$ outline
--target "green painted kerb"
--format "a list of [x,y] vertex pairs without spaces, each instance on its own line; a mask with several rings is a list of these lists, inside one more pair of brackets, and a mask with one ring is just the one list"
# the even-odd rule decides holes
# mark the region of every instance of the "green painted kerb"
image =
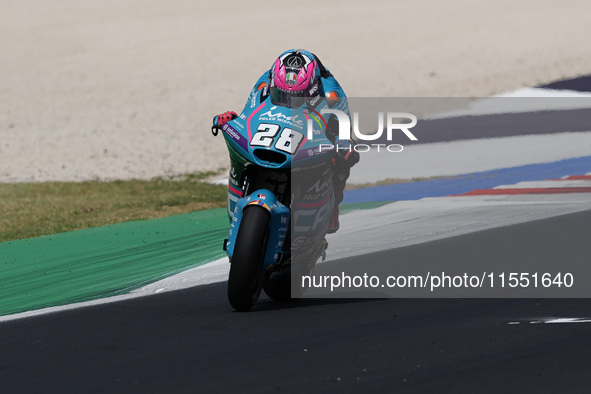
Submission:
[[[226,208],[202,211],[165,218],[131,222],[22,240],[0,243],[0,316],[26,311],[90,300],[127,293],[132,290],[166,277],[224,256],[222,249],[223,238],[227,238],[229,226]],[[386,203],[361,203],[357,204],[341,204],[341,214],[352,210],[376,208]]]
[[133,289],[223,256],[222,243],[227,236],[229,227],[226,209],[215,209],[153,220],[137,221],[22,240],[0,243],[0,316],[30,310],[90,300],[102,297],[126,293]]

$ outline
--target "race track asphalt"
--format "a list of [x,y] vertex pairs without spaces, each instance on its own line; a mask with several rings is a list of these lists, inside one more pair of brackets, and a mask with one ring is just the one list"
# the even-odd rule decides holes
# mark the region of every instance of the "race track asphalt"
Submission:
[[[4,393],[187,392],[446,392],[587,392],[591,382],[591,325],[587,323],[559,324],[529,323],[547,317],[590,317],[591,299],[306,299],[285,303],[262,299],[253,312],[233,313],[225,297],[225,282],[148,297],[0,323],[0,391]],[[503,246],[519,240],[530,253],[532,261],[554,258],[556,250],[563,250],[579,256],[591,256],[588,239],[591,210],[577,213],[469,234],[361,257],[358,262],[413,256],[442,259],[441,248],[462,250],[466,260],[481,255],[482,248],[496,246],[498,260],[511,258],[516,250]]]

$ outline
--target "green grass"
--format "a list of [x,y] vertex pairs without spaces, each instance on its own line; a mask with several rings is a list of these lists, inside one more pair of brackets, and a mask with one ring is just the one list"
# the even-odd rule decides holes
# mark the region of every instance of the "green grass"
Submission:
[[223,185],[214,185],[204,182],[203,179],[214,174],[205,173],[197,175],[189,175],[173,178],[156,178],[151,180],[63,182],[25,183],[0,184],[0,242],[18,239],[27,238],[136,220],[157,218],[206,209],[225,207],[227,195],[227,187]]

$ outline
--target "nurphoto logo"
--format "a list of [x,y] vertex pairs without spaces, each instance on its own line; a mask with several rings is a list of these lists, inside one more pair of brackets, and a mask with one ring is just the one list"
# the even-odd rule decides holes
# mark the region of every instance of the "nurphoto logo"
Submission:
[[[388,112],[385,117],[383,112],[378,112],[378,130],[373,134],[364,134],[359,131],[359,114],[355,111],[352,116],[353,122],[353,127],[351,127],[351,122],[348,115],[344,112],[340,110],[323,108],[320,112],[320,116],[327,114],[332,114],[336,116],[338,121],[339,135],[339,140],[352,140],[351,132],[352,130],[356,141],[374,141],[380,139],[385,131],[387,140],[391,142],[394,131],[402,131],[408,139],[412,141],[418,141],[417,137],[409,130],[417,124],[417,117],[411,113],[399,112]],[[324,150],[349,150],[353,149],[358,152],[366,152],[373,148],[377,148],[378,153],[380,148],[384,148],[389,152],[402,152],[403,146],[399,144],[356,143],[356,145],[347,147],[337,146],[330,144],[320,144],[319,148],[321,153]],[[307,124],[307,135],[309,140],[312,140],[314,136],[313,123],[312,119],[308,117]],[[410,122],[399,123],[402,120],[410,120]],[[384,117],[386,120],[386,126],[384,129]]]

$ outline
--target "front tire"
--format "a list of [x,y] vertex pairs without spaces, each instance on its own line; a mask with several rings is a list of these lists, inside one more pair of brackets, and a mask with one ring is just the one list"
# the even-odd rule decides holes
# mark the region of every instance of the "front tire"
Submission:
[[268,297],[275,301],[287,301],[291,299],[291,280],[288,278],[280,278],[273,282],[265,284],[263,288]]
[[267,243],[267,228],[270,217],[269,212],[260,206],[249,206],[244,209],[242,219],[239,227],[228,279],[228,299],[232,307],[237,311],[249,311],[257,301],[262,287],[263,273],[262,263]]

